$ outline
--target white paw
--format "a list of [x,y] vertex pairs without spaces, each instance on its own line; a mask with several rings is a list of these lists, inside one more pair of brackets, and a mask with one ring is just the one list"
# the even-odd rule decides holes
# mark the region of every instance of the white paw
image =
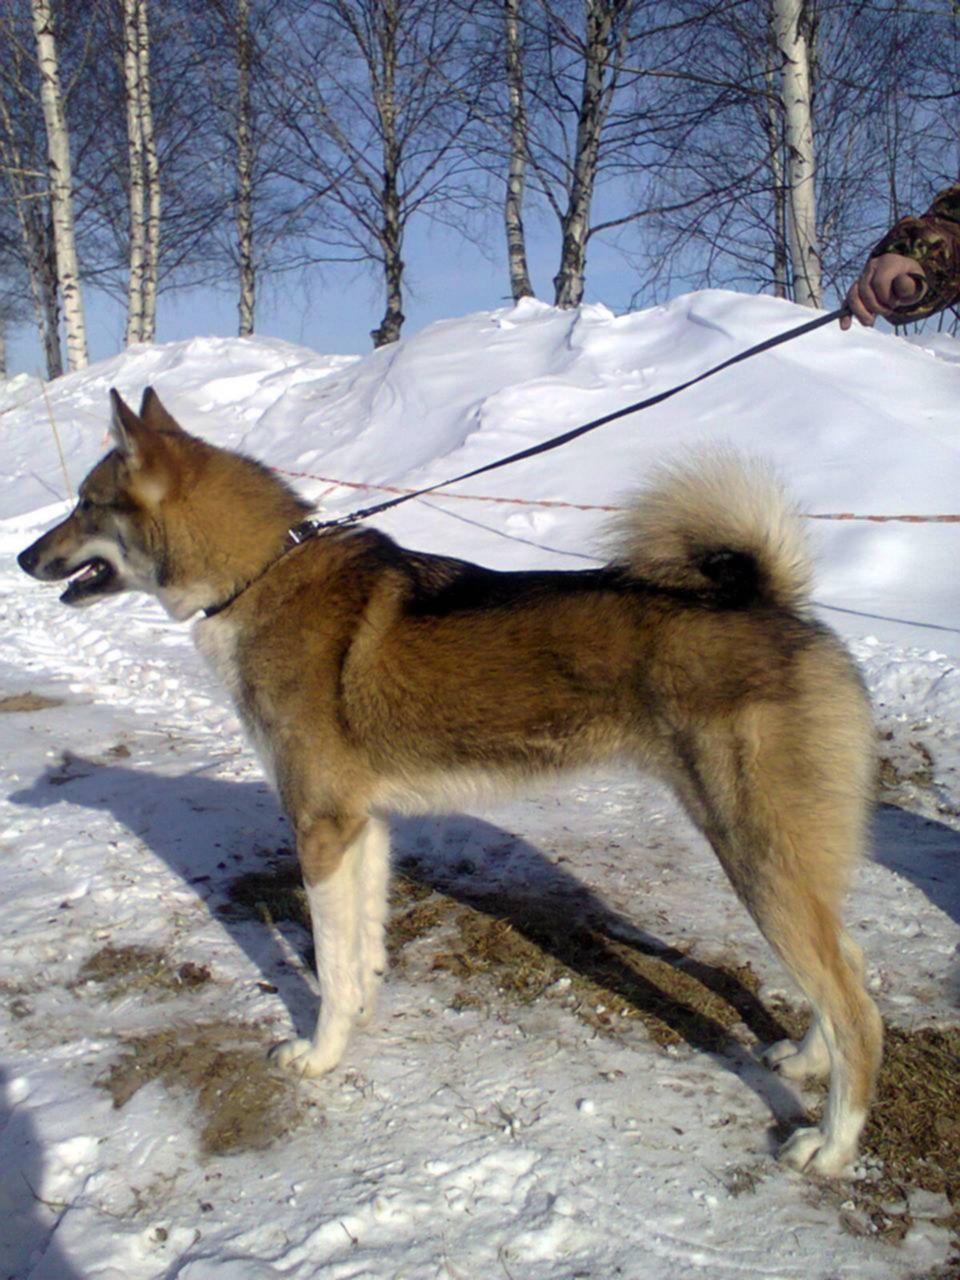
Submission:
[[809,1047],[806,1042],[799,1044],[791,1040],[783,1040],[769,1047],[762,1055],[763,1064],[788,1079],[801,1080],[811,1077],[819,1078],[828,1074],[830,1066],[828,1053],[820,1051],[820,1045]]
[[851,1150],[849,1144],[829,1140],[827,1135],[819,1127],[806,1127],[797,1130],[781,1147],[778,1159],[796,1170],[828,1177],[840,1177],[854,1160],[856,1155],[856,1147]]
[[316,1046],[312,1040],[303,1038],[281,1041],[270,1049],[269,1060],[284,1070],[301,1078],[315,1078],[323,1075],[335,1068],[342,1056],[342,1051],[334,1053],[322,1045]]

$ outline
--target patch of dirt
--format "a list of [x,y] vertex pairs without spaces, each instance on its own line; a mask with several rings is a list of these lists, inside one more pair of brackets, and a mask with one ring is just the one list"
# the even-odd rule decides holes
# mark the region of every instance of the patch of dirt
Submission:
[[0,980],[0,999],[12,1018],[16,1020],[22,1020],[31,1016],[34,1012],[33,1005],[29,997],[41,990],[41,986],[14,983],[7,980]]
[[49,768],[45,780],[50,786],[60,786],[89,777],[116,760],[124,760],[130,758],[131,754],[130,748],[124,743],[120,742],[107,750],[101,758],[80,756],[68,751],[63,752],[57,765]]
[[756,1193],[758,1187],[769,1176],[770,1166],[766,1165],[747,1165],[731,1167],[724,1172],[721,1180],[726,1191],[733,1198],[738,1198],[742,1195],[751,1195]]
[[[500,895],[451,895],[398,873],[392,885],[388,943],[393,968],[450,974],[456,981],[450,1006],[489,1008],[505,1002],[527,1004],[554,998],[601,1034],[617,1036],[639,1024],[659,1046],[686,1043],[701,1051],[719,1053],[744,1040],[764,1045],[785,1037],[802,1038],[808,1016],[785,1004],[759,1000],[760,982],[750,966],[731,961],[708,965],[677,949],[614,937],[602,923],[590,923],[565,910]],[[887,1026],[883,1066],[864,1142],[864,1156],[883,1165],[880,1177],[843,1185],[838,1205],[853,1203],[848,1229],[901,1240],[914,1221],[908,1209],[895,1213],[889,1208],[917,1189],[944,1194],[957,1211],[943,1225],[960,1224],[960,1028],[906,1030]],[[241,914],[296,921],[309,930],[309,916],[295,865],[276,872],[243,876],[231,886],[231,910]],[[735,1177],[730,1194],[750,1194],[754,1185],[754,1170]],[[822,1085],[811,1085],[814,1099],[826,1096]]]
[[0,713],[13,713],[39,711],[62,705],[64,700],[60,698],[53,698],[29,692],[7,696],[0,699]]
[[935,789],[936,779],[932,765],[932,757],[922,744],[911,742],[907,748],[917,753],[913,758],[897,759],[890,755],[882,755],[878,762],[879,776],[879,798],[882,803],[896,803],[910,797],[910,787],[928,791]]
[[106,1000],[115,1000],[132,992],[147,994],[155,999],[164,999],[198,989],[212,980],[208,967],[189,962],[178,965],[164,952],[158,949],[140,946],[118,946],[107,945],[86,959],[81,966],[72,989],[77,990],[94,983]]
[[[417,943],[415,967],[451,974],[463,983],[453,996],[454,1008],[489,1004],[492,996],[529,1004],[544,996],[560,996],[576,1015],[602,1033],[617,1035],[629,1021],[641,1023],[658,1044],[669,1045],[684,1041],[714,1052],[745,1022],[762,1042],[797,1034],[800,1020],[789,1010],[768,1011],[757,998],[759,981],[748,965],[710,966],[667,947],[652,948],[621,940],[564,912],[501,896],[454,897],[398,872],[391,883],[391,911],[387,929],[388,950],[394,969],[412,965],[412,946]],[[235,917],[292,921],[310,930],[309,912],[296,865],[284,865],[273,871],[247,873],[231,882],[224,914]]]
[[926,1190],[945,1194],[960,1209],[960,1028],[923,1028],[907,1031],[887,1026],[877,1097],[865,1132],[865,1149],[883,1160],[885,1175],[892,1183],[905,1182]]
[[229,919],[259,919],[269,924],[279,921],[295,922],[310,930],[311,926],[306,896],[297,863],[285,861],[272,869],[248,872],[231,880],[227,888],[228,902],[218,908],[218,914]]
[[294,1129],[303,1119],[307,1102],[299,1094],[296,1081],[271,1069],[267,1059],[267,1043],[252,1027],[226,1022],[214,1022],[190,1026],[172,1027],[122,1040],[122,1056],[97,1083],[111,1095],[115,1108],[122,1108],[144,1085],[159,1079],[168,1090],[190,1094],[201,1116],[200,1149],[204,1155],[219,1156],[264,1148]]
[[447,921],[455,904],[452,899],[405,875],[398,874],[391,880],[390,897],[390,910],[386,930],[386,945],[392,968],[402,968],[405,963],[405,951],[412,944],[431,935]]
[[899,726],[895,729],[887,729],[880,734],[876,800],[881,804],[888,804],[922,816],[932,814],[960,818],[960,812],[951,791],[938,776],[936,761],[931,749],[922,739],[923,725]]
[[658,1045],[667,1046],[685,1042],[708,1052],[718,1051],[742,1033],[743,1023],[761,1041],[794,1034],[788,1011],[769,1012],[758,1000],[759,981],[749,965],[707,965],[676,950],[612,937],[604,928],[531,903],[518,904],[496,896],[468,905],[453,905],[450,941],[433,956],[432,968],[448,971],[461,978],[488,980],[500,995],[527,1004],[543,996],[559,996],[575,1015],[602,1034],[617,1035],[631,1022],[639,1022]]

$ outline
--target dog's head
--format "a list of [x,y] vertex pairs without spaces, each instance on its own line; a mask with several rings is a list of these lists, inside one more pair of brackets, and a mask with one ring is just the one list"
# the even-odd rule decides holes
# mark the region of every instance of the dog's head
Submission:
[[186,436],[149,387],[144,394],[139,416],[132,411],[115,390],[111,391],[112,413],[111,432],[115,447],[95,466],[81,483],[75,509],[61,522],[18,555],[19,567],[41,581],[70,580],[60,599],[70,606],[85,606],[105,596],[128,590],[154,591],[162,584],[164,559],[163,530],[156,518],[157,509],[171,483],[170,448]]
[[174,619],[182,620],[223,602],[256,579],[289,546],[288,531],[311,510],[274,472],[247,456],[212,445],[182,429],[148,387],[137,415],[111,390],[113,447],[80,484],[78,503],[69,516],[19,555],[20,567],[42,581],[70,580],[60,600],[79,607],[121,591],[136,590],[152,594]]

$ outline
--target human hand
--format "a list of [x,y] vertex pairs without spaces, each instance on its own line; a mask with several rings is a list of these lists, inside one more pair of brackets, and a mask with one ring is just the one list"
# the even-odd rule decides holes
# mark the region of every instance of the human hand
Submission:
[[846,297],[847,313],[840,320],[841,329],[848,330],[854,317],[864,326],[872,327],[878,315],[887,316],[901,307],[912,305],[923,297],[927,289],[927,284],[919,264],[915,259],[897,253],[886,253],[868,260],[860,276],[849,289]]

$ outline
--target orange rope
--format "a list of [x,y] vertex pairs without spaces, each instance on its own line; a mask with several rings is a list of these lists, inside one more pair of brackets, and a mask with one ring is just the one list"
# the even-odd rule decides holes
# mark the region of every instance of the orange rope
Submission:
[[[625,509],[615,505],[576,503],[559,500],[531,499],[450,492],[438,492],[430,496],[435,498],[541,508],[616,513]],[[930,515],[907,514],[895,515],[862,514],[850,512],[832,513],[805,513],[809,519],[844,521],[923,523],[960,523],[960,514]],[[402,495],[418,492],[408,488],[386,485],[342,480],[309,472],[278,469],[292,478],[316,480],[329,486],[319,497],[325,498],[338,487]]]

